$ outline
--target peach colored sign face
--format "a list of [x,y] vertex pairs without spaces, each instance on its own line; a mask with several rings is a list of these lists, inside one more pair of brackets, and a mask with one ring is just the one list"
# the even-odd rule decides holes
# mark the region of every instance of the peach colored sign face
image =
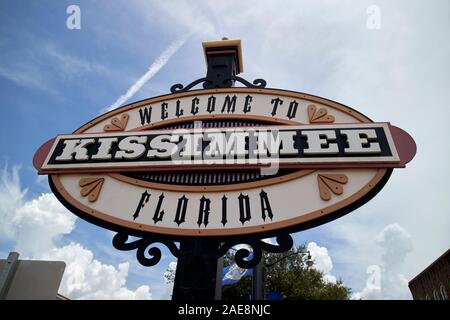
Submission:
[[404,167],[414,156],[416,148],[413,140],[406,132],[388,123],[375,123],[356,111],[335,102],[301,93],[270,89],[231,88],[227,89],[201,90],[152,98],[125,106],[105,114],[91,121],[70,135],[61,135],[43,145],[35,155],[34,164],[41,174],[48,174],[52,190],[64,205],[84,219],[113,230],[125,229],[132,234],[149,232],[181,237],[186,236],[231,236],[258,233],[272,234],[281,228],[304,229],[332,220],[362,205],[380,191],[394,168]]

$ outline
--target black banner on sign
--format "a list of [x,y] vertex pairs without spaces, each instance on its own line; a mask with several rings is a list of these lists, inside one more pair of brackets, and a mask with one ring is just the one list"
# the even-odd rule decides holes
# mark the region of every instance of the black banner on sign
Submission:
[[120,168],[159,166],[172,167],[182,165],[261,165],[277,162],[289,165],[323,163],[392,163],[399,162],[397,151],[387,124],[369,124],[328,125],[312,126],[291,126],[223,129],[184,129],[157,131],[94,134],[66,135],[57,137],[41,169]]

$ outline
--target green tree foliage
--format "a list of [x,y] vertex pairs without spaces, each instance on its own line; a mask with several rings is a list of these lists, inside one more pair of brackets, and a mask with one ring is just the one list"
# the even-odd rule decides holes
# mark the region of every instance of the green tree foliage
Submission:
[[[323,273],[311,267],[307,267],[307,257],[305,244],[281,254],[264,253],[264,279],[266,292],[278,292],[282,294],[283,299],[296,300],[340,300],[349,299],[351,290],[340,281],[333,283],[325,281]],[[245,277],[236,284],[232,285],[224,286],[222,297],[224,300],[233,299],[248,299],[251,288],[251,277]],[[226,265],[232,264],[232,255],[227,255],[224,260]]]
[[246,276],[242,278],[241,278],[239,282],[235,284],[231,285],[227,285],[223,287],[222,296],[222,300],[250,300],[251,289],[252,285],[252,280],[251,276]]

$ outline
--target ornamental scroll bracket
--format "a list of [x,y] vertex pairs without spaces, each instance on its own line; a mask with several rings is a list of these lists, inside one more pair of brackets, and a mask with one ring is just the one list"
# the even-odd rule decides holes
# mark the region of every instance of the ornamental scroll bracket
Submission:
[[[162,239],[157,235],[149,234],[139,239],[135,240],[128,241],[129,235],[119,232],[114,236],[112,243],[115,248],[122,251],[126,251],[137,250],[136,255],[137,259],[141,265],[149,267],[149,266],[153,266],[160,262],[162,256],[161,251],[158,247],[154,246],[155,243],[160,243],[166,246],[175,257],[179,257],[179,249],[173,241]],[[145,254],[147,253],[150,257]]]
[[[265,241],[257,236],[251,237],[232,238],[223,242],[217,241],[217,247],[216,258],[218,259],[227,253],[233,247],[239,245],[246,245],[247,247],[240,248],[234,252],[235,260],[239,267],[247,269],[255,267],[261,260],[263,251],[274,253],[281,253],[287,251],[293,247],[293,240],[290,234],[286,233],[275,237],[277,244],[273,244]],[[176,243],[180,241],[180,247],[183,240],[178,241],[167,239],[162,239],[159,235],[149,234],[134,240],[129,240],[129,235],[119,231],[114,237],[112,243],[115,248],[122,251],[127,251],[136,250],[136,255],[137,259],[141,265],[149,267],[159,263],[162,255],[160,248],[153,246],[157,243],[165,245],[176,258],[180,258],[180,250]]]
[[227,241],[221,244],[217,254],[219,258],[225,254],[230,249],[235,246],[244,244],[248,246],[236,250],[234,254],[235,260],[237,265],[242,268],[247,269],[255,267],[261,260],[263,251],[274,253],[282,253],[291,249],[293,245],[293,240],[290,234],[286,233],[275,237],[277,244],[273,244],[265,241],[257,237]]
[[242,84],[247,87],[252,88],[266,88],[267,82],[263,79],[256,79],[251,83],[245,79],[234,75],[235,76],[230,76],[225,79],[221,79],[217,80],[213,78],[204,77],[196,80],[185,86],[179,83],[174,85],[170,88],[171,93],[177,93],[186,92],[198,85],[202,83],[203,88],[206,89],[233,87],[234,83],[236,81]]

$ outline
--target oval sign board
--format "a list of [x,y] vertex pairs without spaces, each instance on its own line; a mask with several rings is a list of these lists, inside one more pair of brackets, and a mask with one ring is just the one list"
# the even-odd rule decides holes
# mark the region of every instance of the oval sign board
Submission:
[[273,234],[280,229],[300,230],[321,224],[354,210],[372,198],[385,184],[394,168],[404,167],[415,155],[416,147],[412,138],[404,131],[388,123],[375,123],[357,111],[336,102],[306,94],[274,89],[229,88],[209,90],[199,90],[156,97],[131,104],[109,112],[89,122],[70,135],[60,135],[41,146],[34,158],[34,164],[40,174],[48,174],[51,188],[60,201],[74,213],[91,222],[116,231],[125,230],[129,233],[138,235],[148,232],[178,237],[193,236],[217,236],[224,237],[260,233]]

